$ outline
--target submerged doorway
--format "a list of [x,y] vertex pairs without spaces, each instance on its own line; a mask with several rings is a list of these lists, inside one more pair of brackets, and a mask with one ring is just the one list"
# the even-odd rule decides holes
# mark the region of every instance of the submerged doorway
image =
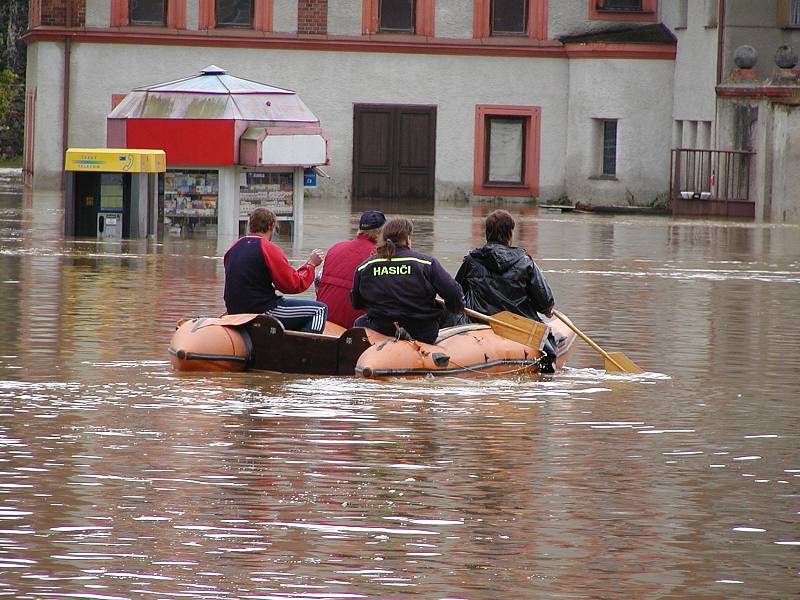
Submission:
[[353,198],[357,200],[422,201],[434,201],[436,124],[436,106],[409,105],[357,104],[354,108],[353,163]]
[[[75,178],[74,211],[74,228],[72,232],[67,231],[77,237],[109,237],[128,238],[130,234],[131,212],[131,184],[130,175],[123,173],[76,172]],[[116,225],[106,232],[106,222]]]

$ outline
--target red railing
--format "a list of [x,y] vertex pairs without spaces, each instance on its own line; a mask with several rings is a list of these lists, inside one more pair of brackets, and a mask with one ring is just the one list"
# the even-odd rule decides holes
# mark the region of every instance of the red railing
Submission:
[[747,151],[676,148],[671,152],[671,173],[670,196],[674,214],[690,214],[720,216],[733,216],[750,217],[754,216],[754,201],[750,198],[751,168],[753,152]]

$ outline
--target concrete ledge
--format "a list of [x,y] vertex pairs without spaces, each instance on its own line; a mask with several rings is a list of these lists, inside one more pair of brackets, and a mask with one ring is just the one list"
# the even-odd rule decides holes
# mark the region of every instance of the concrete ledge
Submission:
[[599,205],[597,206],[585,203],[578,202],[575,206],[576,210],[587,212],[591,212],[607,214],[637,214],[648,215],[671,216],[672,212],[670,208],[662,207],[636,206],[609,206]]

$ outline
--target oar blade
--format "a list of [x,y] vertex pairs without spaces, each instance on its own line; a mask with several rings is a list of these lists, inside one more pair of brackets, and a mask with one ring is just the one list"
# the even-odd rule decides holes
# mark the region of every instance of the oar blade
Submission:
[[645,372],[643,370],[624,354],[621,352],[608,352],[608,358],[603,359],[606,372],[616,372],[639,373]]
[[537,321],[507,311],[503,311],[493,315],[490,324],[494,332],[502,337],[512,340],[537,350],[542,350],[549,331],[549,327]]

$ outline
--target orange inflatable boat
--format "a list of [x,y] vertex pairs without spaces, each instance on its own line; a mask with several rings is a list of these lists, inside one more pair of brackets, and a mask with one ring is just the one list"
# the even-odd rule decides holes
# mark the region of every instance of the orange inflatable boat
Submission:
[[[433,376],[453,376],[462,377],[488,375],[510,375],[538,372],[544,354],[542,350],[543,338],[534,348],[498,335],[489,325],[473,324],[442,329],[435,344],[427,344],[415,341],[400,340],[373,332],[369,332],[373,344],[360,356],[356,364],[355,373],[357,377],[376,378]],[[556,343],[556,371],[564,366],[573,348],[576,335],[558,320],[554,319],[550,324]]]
[[177,371],[215,371],[234,372],[250,370],[331,375],[353,375],[357,357],[372,344],[363,328],[346,329],[328,322],[322,334],[287,331],[279,321],[265,314],[238,314],[214,318],[201,317],[179,321],[168,348],[173,369]]
[[[365,328],[344,329],[329,322],[321,335],[285,330],[279,321],[265,314],[240,314],[213,318],[194,318],[179,322],[168,349],[173,368],[177,371],[215,371],[234,372],[247,370],[326,375],[347,375],[368,378],[498,375],[538,372],[543,339],[524,344],[508,339],[487,325],[477,324],[442,329],[436,344],[427,344],[394,338]],[[569,357],[576,335],[557,318],[548,323],[556,341],[556,368],[560,369]]]

